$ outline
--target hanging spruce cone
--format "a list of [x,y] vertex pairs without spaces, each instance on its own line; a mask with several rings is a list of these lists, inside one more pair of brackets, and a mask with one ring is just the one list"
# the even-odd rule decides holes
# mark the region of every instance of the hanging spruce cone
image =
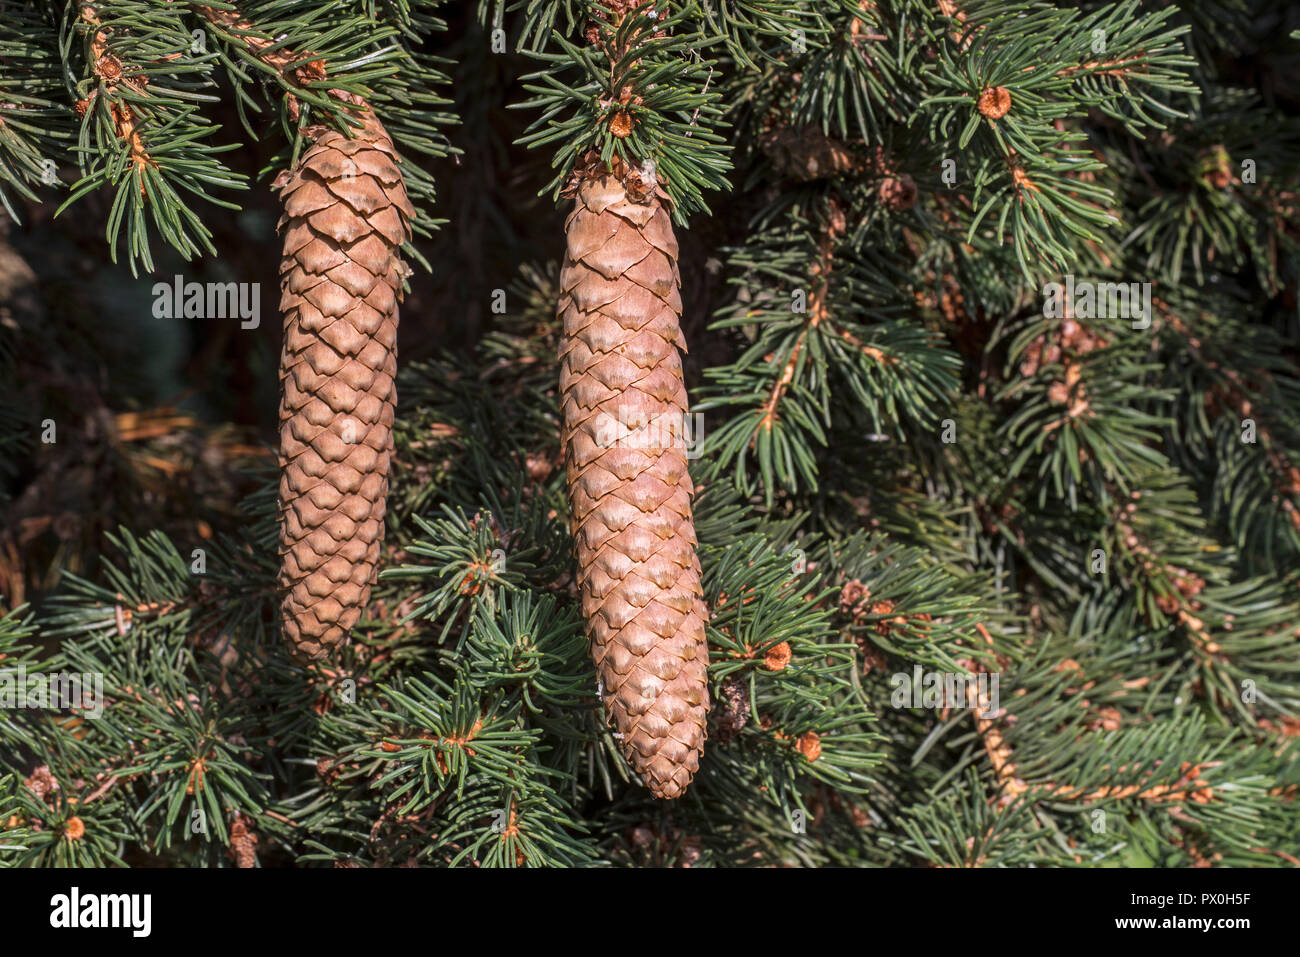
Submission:
[[407,271],[399,255],[413,215],[392,143],[372,112],[358,111],[365,124],[351,139],[335,130],[322,131],[282,187],[284,248],[281,279],[284,338],[281,362],[281,425],[279,510],[283,633],[299,659],[319,659],[342,643],[368,601],[382,543],[395,402],[396,341],[401,283]]
[[578,175],[575,205],[566,222],[567,248],[557,308],[565,328],[561,348],[566,468],[584,616],[604,702],[618,734],[623,753],[649,789],[660,798],[681,797],[697,770],[706,734],[708,653],[705,636],[707,609],[702,598],[683,425],[688,404],[679,351],[685,347],[680,327],[678,249],[663,193],[648,174],[624,168],[623,173],[589,172]]

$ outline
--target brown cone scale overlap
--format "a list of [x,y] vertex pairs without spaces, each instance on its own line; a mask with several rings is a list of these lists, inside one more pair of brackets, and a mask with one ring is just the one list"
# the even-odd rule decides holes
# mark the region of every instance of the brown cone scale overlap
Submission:
[[627,760],[653,794],[662,798],[681,797],[696,772],[705,739],[708,707],[706,621],[691,503],[693,493],[682,427],[688,406],[679,350],[683,350],[677,245],[663,193],[634,173],[624,181],[610,172],[580,178],[574,207],[566,222],[567,247],[557,307],[565,329],[561,349],[566,468],[583,612],[604,703]]
[[284,337],[280,369],[280,479],[279,496],[282,629],[297,658],[320,659],[341,644],[367,604],[382,544],[395,403],[396,341],[401,285],[407,270],[399,255],[413,212],[391,140],[371,112],[363,112],[364,126],[350,138],[334,130],[324,131],[306,151],[281,190],[284,249],[280,272]]

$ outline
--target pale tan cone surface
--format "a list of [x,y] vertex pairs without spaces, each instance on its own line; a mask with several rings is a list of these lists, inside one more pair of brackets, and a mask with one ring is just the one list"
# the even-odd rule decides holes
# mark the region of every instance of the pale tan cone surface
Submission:
[[278,225],[285,237],[281,276],[284,340],[281,361],[280,456],[281,604],[283,633],[299,659],[319,659],[342,643],[368,601],[382,543],[395,402],[396,341],[401,285],[406,269],[399,256],[413,214],[391,142],[372,114],[365,112],[366,127],[350,139],[334,130],[323,133],[307,150],[280,193],[285,211]]
[[[649,789],[660,798],[681,797],[697,770],[705,738],[708,711],[706,621],[691,504],[693,491],[681,427],[688,406],[679,350],[685,348],[680,327],[678,248],[662,194],[635,203],[614,175],[585,179],[566,223],[567,249],[557,308],[565,326],[561,349],[566,467],[584,616],[604,700],[626,757]],[[652,431],[660,441],[611,442],[620,422],[629,429],[660,416],[677,427]]]

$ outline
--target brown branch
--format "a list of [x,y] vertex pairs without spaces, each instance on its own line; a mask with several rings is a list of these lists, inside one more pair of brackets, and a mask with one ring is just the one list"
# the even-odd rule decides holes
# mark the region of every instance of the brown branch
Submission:
[[[311,53],[296,55],[283,48],[269,49],[275,45],[273,40],[257,35],[260,31],[237,11],[217,9],[205,4],[192,3],[190,8],[232,38],[241,42],[257,59],[274,68],[284,77],[292,76],[292,81],[300,87],[327,78],[324,62]],[[296,121],[299,115],[298,100],[290,93],[286,93],[291,117]],[[365,106],[357,98],[331,89],[329,94],[358,106]]]
[[[1102,61],[1092,61],[1063,68],[1053,75],[1058,76],[1067,76],[1077,72],[1086,71],[1094,71],[1102,75],[1120,77],[1126,75],[1128,66],[1145,62],[1146,58],[1146,51],[1140,51],[1135,56],[1125,59]],[[1028,66],[1023,72],[1032,71],[1036,67]]]
[[795,370],[807,337],[828,315],[826,301],[833,264],[834,241],[846,230],[846,221],[836,198],[831,196],[830,209],[824,221],[818,244],[817,260],[812,267],[813,282],[808,301],[808,320],[799,334],[779,378],[773,388],[751,437],[750,446],[754,445],[761,430],[765,429],[770,433],[778,416],[777,408],[794,377]]
[[[1043,788],[1033,787],[1020,778],[1010,747],[996,723],[1002,714],[987,718],[980,717],[990,708],[987,695],[981,696],[975,682],[967,682],[965,690],[968,706],[974,715],[977,732],[981,738],[997,779],[1000,783],[999,806],[1005,806],[1024,793],[1033,791],[1042,799],[1052,799],[1091,802],[1133,798],[1155,804],[1192,801],[1201,805],[1214,800],[1213,786],[1199,776],[1203,769],[1218,766],[1222,762],[1209,762],[1197,765],[1184,763],[1178,780],[1171,784],[1146,786],[1139,784],[1119,786],[1105,786],[1091,791],[1049,783]],[[986,627],[980,622],[976,627],[986,642],[991,645],[993,640]],[[983,671],[983,666],[973,662],[972,670]]]
[[[191,9],[214,25],[231,39],[238,41],[259,60],[277,70],[279,74],[298,86],[304,87],[327,78],[324,61],[313,53],[295,54],[284,48],[268,49],[276,45],[273,40],[259,35],[260,31],[237,11],[217,9],[205,4],[191,3]],[[361,97],[338,89],[328,89],[328,95],[361,111],[369,111],[369,107]],[[295,122],[300,114],[299,99],[287,90],[285,94],[290,116]],[[318,136],[325,127],[315,128]]]
[[[92,28],[91,43],[91,54],[94,60],[93,71],[104,83],[110,97],[115,97],[118,86],[125,84],[137,93],[144,95],[147,82],[145,77],[124,77],[124,65],[109,49],[107,31],[102,29],[93,4],[85,3],[81,6],[80,18]],[[128,145],[132,164],[138,176],[142,177],[144,169],[150,166],[157,167],[157,162],[149,155],[139,131],[138,118],[131,106],[124,102],[110,102],[109,107],[116,135]],[[76,103],[76,110],[82,114],[91,106],[91,99]],[[141,177],[140,189],[142,196],[146,190]]]

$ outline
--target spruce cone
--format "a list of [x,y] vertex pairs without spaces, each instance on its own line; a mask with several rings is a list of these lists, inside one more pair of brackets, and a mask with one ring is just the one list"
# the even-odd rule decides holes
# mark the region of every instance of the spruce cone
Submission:
[[680,327],[678,249],[662,191],[632,171],[625,184],[613,173],[581,177],[574,207],[566,222],[567,248],[557,308],[565,329],[561,348],[566,468],[584,616],[604,702],[618,732],[623,753],[652,793],[661,798],[681,797],[696,772],[706,735],[708,651],[704,634],[708,611],[702,597],[683,425],[688,403],[678,348],[685,348]]
[[350,138],[334,130],[325,131],[305,153],[282,189],[284,249],[281,274],[284,338],[281,362],[281,422],[279,510],[283,633],[299,659],[319,659],[341,644],[367,604],[382,543],[395,402],[396,341],[401,284],[408,271],[399,256],[413,213],[391,141],[372,112],[360,113],[366,124]]

